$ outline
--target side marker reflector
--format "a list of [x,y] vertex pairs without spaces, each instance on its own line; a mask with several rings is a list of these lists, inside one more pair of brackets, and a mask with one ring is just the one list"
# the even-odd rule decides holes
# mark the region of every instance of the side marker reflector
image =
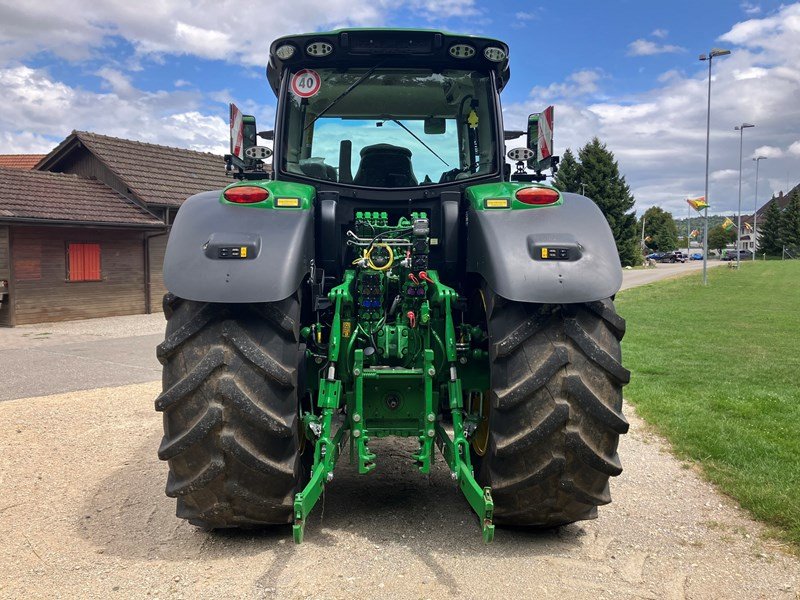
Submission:
[[484,208],[509,208],[510,203],[508,198],[491,198],[489,199],[485,199],[484,204]]
[[281,208],[300,208],[300,198],[275,198],[275,206]]

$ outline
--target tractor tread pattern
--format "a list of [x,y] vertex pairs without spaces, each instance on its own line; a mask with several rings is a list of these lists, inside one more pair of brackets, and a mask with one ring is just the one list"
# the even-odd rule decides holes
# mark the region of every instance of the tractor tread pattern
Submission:
[[630,380],[630,372],[621,365],[620,341],[625,331],[625,321],[616,314],[611,299],[584,304],[556,306],[520,303],[501,299],[485,288],[489,328],[492,388],[489,443],[485,456],[472,455],[479,484],[491,487],[495,506],[494,519],[497,524],[539,527],[551,527],[597,517],[597,507],[610,502],[609,478],[621,474],[622,468],[617,450],[619,435],[628,432],[629,425],[622,412],[622,386]]
[[297,370],[300,302],[296,294],[280,302],[263,305],[223,305],[182,300],[168,293],[163,303],[168,313],[166,340],[157,349],[157,356],[164,366],[163,391],[155,401],[155,409],[164,413],[164,436],[157,455],[170,463],[165,494],[177,499],[177,515],[195,525],[206,528],[247,527],[291,523],[293,500],[302,480],[297,413]]

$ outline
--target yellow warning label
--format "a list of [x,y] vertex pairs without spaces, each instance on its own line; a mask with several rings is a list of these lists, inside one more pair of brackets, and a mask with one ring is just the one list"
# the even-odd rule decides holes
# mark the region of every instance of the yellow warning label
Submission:
[[542,248],[541,249],[541,258],[545,259],[548,258],[548,249],[544,247]]
[[468,125],[473,129],[477,128],[479,122],[479,118],[475,110],[471,110],[468,116],[467,121]]
[[246,258],[247,256],[247,247],[240,247],[240,254],[241,258]]
[[352,330],[352,322],[350,321],[343,321],[342,324],[342,335],[344,338],[348,338],[351,336]]

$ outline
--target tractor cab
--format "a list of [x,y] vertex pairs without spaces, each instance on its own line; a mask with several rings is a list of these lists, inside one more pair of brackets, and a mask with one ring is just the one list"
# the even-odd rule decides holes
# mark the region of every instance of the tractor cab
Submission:
[[[403,192],[388,197],[425,197],[447,188],[463,189],[464,184],[509,180],[512,176],[504,158],[505,147],[499,93],[509,79],[508,47],[498,40],[417,30],[344,30],[279,38],[271,46],[267,77],[278,102],[275,130],[261,135],[274,141],[273,178],[308,183],[320,190],[333,190],[352,196],[358,189]],[[243,127],[233,126],[238,110],[232,107],[232,133],[239,136],[250,125],[248,134],[238,146],[234,137],[229,163],[240,177],[259,177],[259,161],[245,156],[247,149],[256,146],[255,118],[243,115]],[[535,157],[538,141],[537,114],[531,117],[526,148],[526,160]],[[536,164],[530,165],[539,172],[551,164]]]

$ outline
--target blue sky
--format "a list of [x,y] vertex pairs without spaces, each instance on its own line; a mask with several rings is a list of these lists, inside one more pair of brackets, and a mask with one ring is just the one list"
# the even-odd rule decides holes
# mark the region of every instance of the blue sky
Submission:
[[555,150],[578,146],[597,134],[615,154],[637,198],[638,211],[654,204],[684,214],[683,197],[702,194],[705,122],[705,65],[696,58],[712,46],[729,47],[734,53],[715,64],[711,202],[717,212],[735,209],[738,178],[738,136],[732,126],[745,120],[758,125],[745,133],[744,196],[752,207],[754,151],[770,158],[761,164],[761,201],[800,180],[800,4],[764,2],[598,2],[580,1],[540,4],[519,1],[489,2],[474,0],[297,0],[246,5],[230,2],[164,0],[148,5],[117,0],[55,0],[37,4],[0,1],[0,153],[48,151],[73,128],[220,153],[225,150],[227,103],[233,101],[258,116],[262,129],[272,124],[275,102],[263,76],[269,42],[279,35],[342,26],[388,26],[437,28],[499,37],[511,45],[512,78],[503,95],[506,128],[521,128],[527,113],[556,105]]

